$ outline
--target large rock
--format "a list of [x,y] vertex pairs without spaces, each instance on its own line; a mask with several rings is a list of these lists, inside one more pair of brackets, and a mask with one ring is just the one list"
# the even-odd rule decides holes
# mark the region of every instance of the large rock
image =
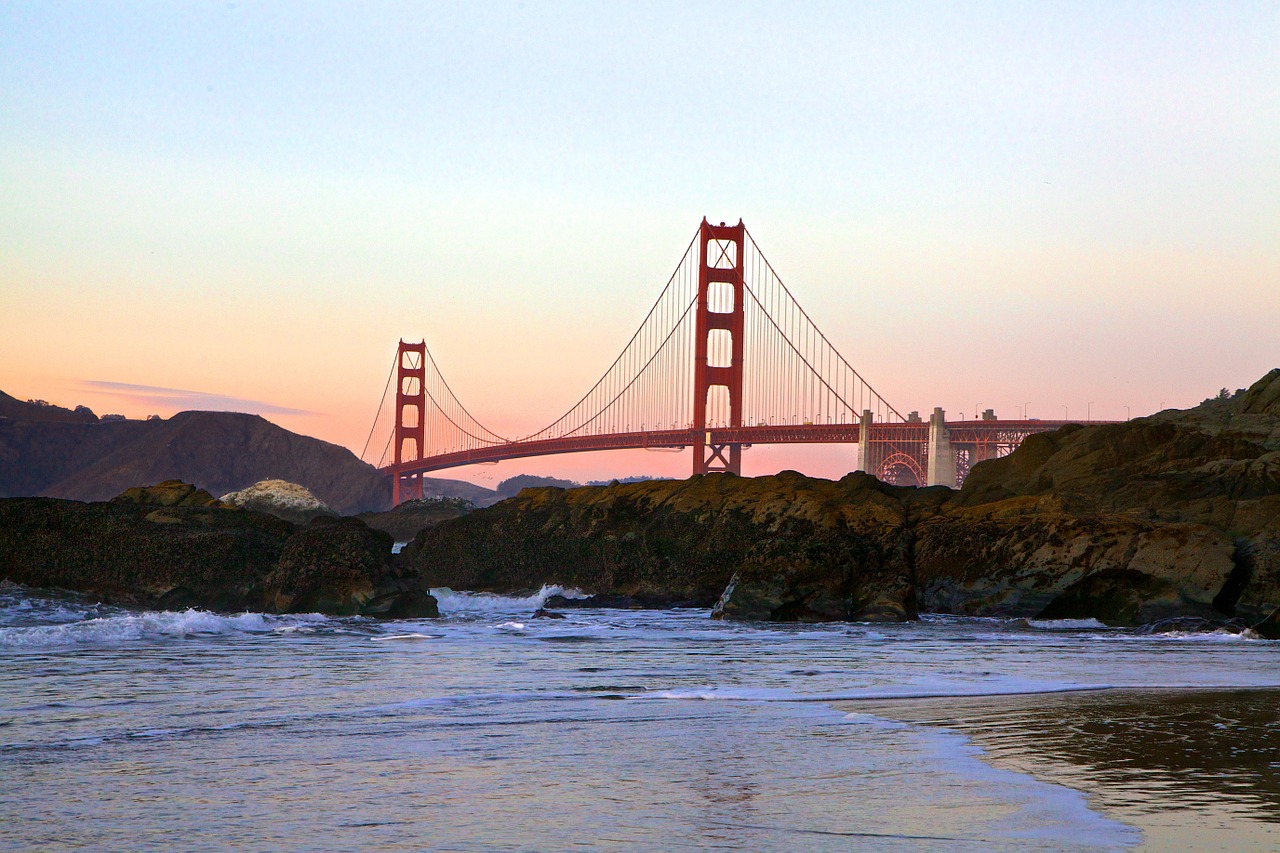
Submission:
[[260,481],[244,489],[223,495],[220,499],[222,503],[272,515],[297,524],[304,524],[319,516],[333,517],[337,514],[303,486],[278,479],[269,479]]
[[862,474],[852,474],[837,483],[787,473],[752,479],[718,475],[565,490],[554,488],[527,489],[515,498],[421,532],[401,557],[435,586],[509,592],[558,583],[650,604],[694,603],[710,607],[736,574],[738,594],[719,609],[724,617],[811,621],[915,614],[903,537],[907,514],[895,488]]
[[1280,640],[1280,607],[1273,611],[1264,619],[1253,626],[1253,630],[1262,637],[1266,639],[1276,640]]
[[375,615],[393,618],[432,617],[439,615],[437,603],[422,580],[392,566],[390,561],[392,540],[388,534],[371,529],[358,519],[319,516],[288,540],[276,567],[263,581],[270,609],[279,612],[313,611],[342,615]]
[[210,493],[191,484],[185,483],[180,480],[167,480],[152,486],[132,487],[113,498],[111,502],[161,507],[190,506],[217,507],[221,505],[220,501],[214,498]]
[[0,499],[0,576],[29,586],[62,588],[92,594],[114,603],[171,608],[197,606],[218,610],[262,609],[261,580],[275,567],[295,526],[270,516],[213,507],[191,506],[158,507],[133,503],[85,503],[47,498]]
[[435,616],[439,613],[424,584],[390,564],[391,539],[353,519],[319,519],[304,529],[268,514],[216,506],[127,502],[84,503],[48,498],[0,499],[0,578],[31,586],[67,589],[93,595],[117,604],[168,609],[195,607],[225,611],[308,612],[397,617]]
[[1019,498],[976,507],[951,506],[919,526],[915,543],[915,574],[921,610],[946,613],[1054,618],[1094,617],[1113,624],[1136,624],[1177,615],[1230,615],[1231,607],[1219,598],[1237,570],[1233,538],[1220,530],[1200,524],[1152,522],[1123,516],[1080,516],[1065,512],[1056,500]]

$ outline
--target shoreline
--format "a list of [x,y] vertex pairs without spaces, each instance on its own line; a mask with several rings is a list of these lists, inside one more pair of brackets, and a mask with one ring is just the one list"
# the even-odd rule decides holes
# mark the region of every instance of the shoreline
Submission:
[[961,732],[983,751],[977,757],[992,766],[1079,791],[1100,814],[1139,829],[1143,837],[1139,849],[1201,849],[1274,850],[1280,845],[1280,687],[1240,688],[1193,688],[1091,688],[1061,692],[836,701],[831,706],[846,713],[868,713],[910,724]]

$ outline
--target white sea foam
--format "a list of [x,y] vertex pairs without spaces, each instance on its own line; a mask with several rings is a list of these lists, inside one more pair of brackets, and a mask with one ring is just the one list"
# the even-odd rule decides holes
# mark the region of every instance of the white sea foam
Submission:
[[298,630],[329,620],[320,614],[303,614],[285,617],[251,613],[226,616],[195,609],[182,611],[123,612],[105,616],[48,624],[0,627],[0,647],[36,649],[98,644],[111,644],[147,640],[178,639],[239,633],[266,633]]
[[978,681],[964,681],[941,678],[917,679],[915,683],[891,687],[870,687],[808,693],[778,688],[727,686],[711,686],[676,688],[642,694],[637,698],[650,699],[753,702],[822,702],[920,699],[941,698],[977,698],[993,696],[1033,695],[1078,692],[1106,689],[1114,685],[1097,683],[1055,682],[1008,678],[1001,678]]
[[1238,632],[1225,629],[1220,629],[1212,631],[1175,631],[1163,632],[1146,635],[1141,639],[1162,639],[1184,641],[1196,641],[1210,643],[1246,643],[1259,642],[1264,643],[1273,642],[1267,640],[1260,634],[1250,629]]
[[438,600],[440,612],[444,615],[526,612],[542,607],[550,596],[559,595],[571,599],[580,599],[590,597],[578,589],[563,587],[559,585],[545,585],[537,592],[527,597],[507,596],[488,593],[478,593],[457,591],[444,587],[431,589],[431,593]]
[[1106,625],[1098,620],[1090,618],[1082,619],[1029,619],[1025,621],[1031,627],[1043,630],[1078,630],[1107,629]]

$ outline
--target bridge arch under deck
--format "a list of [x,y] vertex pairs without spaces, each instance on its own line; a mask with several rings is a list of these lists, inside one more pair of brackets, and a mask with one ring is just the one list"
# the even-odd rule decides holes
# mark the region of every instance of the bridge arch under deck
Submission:
[[927,474],[916,458],[909,454],[901,451],[896,451],[887,457],[876,467],[875,476],[882,481],[897,485],[924,485],[927,481]]

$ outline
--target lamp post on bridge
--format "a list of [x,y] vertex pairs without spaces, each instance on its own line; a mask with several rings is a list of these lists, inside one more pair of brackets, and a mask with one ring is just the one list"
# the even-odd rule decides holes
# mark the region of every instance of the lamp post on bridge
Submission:
[[1068,407],[1065,403],[1061,406],[1064,410],[1064,421],[1069,420]]
[[1023,404],[1023,420],[1029,420],[1029,400]]

